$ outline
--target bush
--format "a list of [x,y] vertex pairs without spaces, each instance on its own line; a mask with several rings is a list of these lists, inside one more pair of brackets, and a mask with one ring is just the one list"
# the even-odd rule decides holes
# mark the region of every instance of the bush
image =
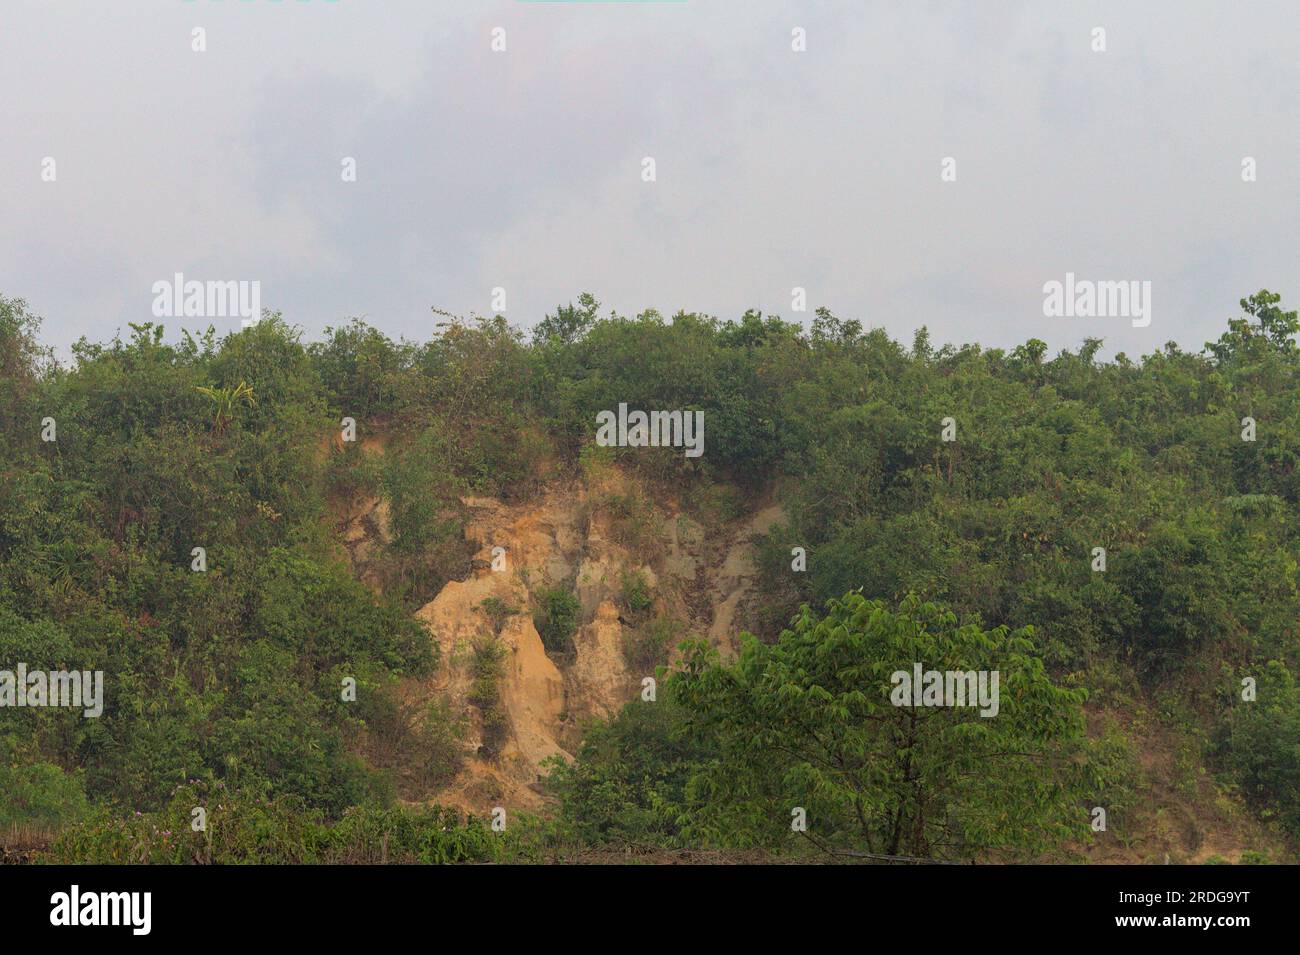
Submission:
[[574,652],[573,637],[577,630],[581,604],[572,591],[559,587],[541,589],[535,597],[536,607],[534,614],[534,623],[547,653],[553,657],[564,659],[570,658]]
[[17,762],[15,749],[0,739],[0,808],[0,840],[7,830],[14,832],[56,829],[79,820],[86,814],[88,807],[80,772],[68,773],[58,766],[45,762]]
[[[352,807],[334,821],[290,798],[267,800],[250,793],[230,793],[221,784],[208,791],[189,785],[179,787],[167,807],[156,812],[125,817],[102,812],[94,819],[57,837],[44,861],[60,864],[183,864],[197,862],[215,864],[439,864],[498,861],[506,845],[481,819],[436,806],[416,810]],[[204,808],[207,822],[203,831],[193,830],[195,807]]]
[[395,775],[399,794],[406,798],[418,798],[450,782],[460,770],[463,761],[460,737],[461,723],[442,702],[403,698],[395,684],[371,688],[359,695],[356,705],[359,719],[365,730],[366,756],[370,763]]
[[652,605],[653,601],[648,585],[644,577],[638,572],[624,572],[622,576],[622,601],[625,608],[631,616],[638,618],[648,612]]
[[653,672],[657,666],[666,663],[669,652],[679,639],[684,629],[683,624],[675,618],[665,615],[660,615],[648,623],[626,630],[624,634],[623,653],[628,666],[638,674],[647,674]]
[[667,699],[652,703],[637,701],[627,704],[614,720],[594,722],[588,729],[572,763],[556,758],[549,765],[546,789],[560,799],[560,821],[584,844],[629,841],[679,846],[687,783],[714,751],[710,744],[697,742],[684,730],[686,713]]
[[491,596],[484,599],[480,605],[490,620],[493,628],[494,634],[499,635],[507,619],[519,612],[516,608],[512,607],[496,596]]
[[452,464],[458,451],[445,436],[441,421],[423,430],[411,444],[398,453],[389,453],[384,460],[383,489],[390,502],[390,526],[392,537],[388,550],[392,560],[389,588],[405,592],[410,605],[418,605],[432,598],[448,580],[462,575],[467,568],[469,554],[463,538],[460,495],[465,489],[465,483],[454,474]]
[[660,521],[650,500],[644,495],[634,490],[619,494],[605,496],[603,502],[608,508],[611,516],[612,532],[615,539],[630,549],[647,556],[657,555],[662,549]]
[[471,669],[472,682],[468,702],[479,710],[481,715],[481,736],[480,753],[484,758],[491,759],[498,755],[509,731],[509,721],[500,700],[500,680],[504,674],[505,648],[495,637],[481,640],[475,644]]
[[341,448],[331,442],[325,477],[328,491],[349,506],[360,498],[376,495],[380,489],[383,474],[382,463],[378,456],[366,453],[354,442]]
[[1236,700],[1226,722],[1222,748],[1229,766],[1236,774],[1248,799],[1256,804],[1264,818],[1276,818],[1296,837],[1300,838],[1300,688],[1286,666],[1273,660],[1264,669],[1258,680],[1256,701],[1250,702]]
[[686,499],[687,505],[703,524],[713,527],[718,527],[744,516],[752,502],[750,497],[740,488],[734,485],[721,483],[703,483],[689,490]]

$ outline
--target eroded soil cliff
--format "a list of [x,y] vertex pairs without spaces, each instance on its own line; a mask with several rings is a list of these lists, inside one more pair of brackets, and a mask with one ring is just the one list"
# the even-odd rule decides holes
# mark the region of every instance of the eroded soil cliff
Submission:
[[[473,552],[469,576],[451,581],[416,613],[440,653],[437,674],[407,688],[410,693],[443,702],[459,723],[465,764],[451,785],[429,797],[473,811],[536,809],[544,803],[540,783],[548,758],[568,759],[590,720],[608,718],[644,691],[658,664],[671,662],[676,644],[689,636],[706,636],[725,655],[733,654],[757,597],[753,537],[783,518],[779,507],[760,502],[749,515],[709,527],[673,503],[651,504],[642,487],[614,470],[597,480],[557,482],[526,503],[510,504],[490,498],[466,497],[464,535]],[[342,539],[359,577],[377,586],[369,561],[388,538],[388,511],[382,498],[360,500],[342,522]],[[573,594],[578,606],[570,647],[548,651],[534,621],[541,592],[556,589]],[[640,502],[635,516],[628,518],[628,500]]]

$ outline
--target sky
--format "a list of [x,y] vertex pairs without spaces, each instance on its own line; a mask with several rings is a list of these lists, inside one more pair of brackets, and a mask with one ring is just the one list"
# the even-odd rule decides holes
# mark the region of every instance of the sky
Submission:
[[[1058,350],[1101,336],[1105,354],[1147,354],[1171,340],[1193,350],[1222,333],[1240,298],[1266,286],[1294,308],[1300,300],[1300,2],[1275,2],[812,2],[725,0],[647,3],[385,0],[0,0],[0,295],[25,299],[61,355],[80,337],[106,342],[131,322],[237,331],[238,317],[155,319],[153,284],[179,272],[192,281],[260,281],[261,302],[313,337],[358,315],[391,336],[427,341],[440,318],[430,310],[491,314],[494,288],[505,289],[505,317],[524,329],[586,290],[620,314],[689,310],[734,319],[750,308],[806,324],[820,305],[905,341],[923,324],[934,341],[1010,347],[1034,336]],[[1150,282],[1150,325],[1136,328],[1127,316],[1045,316],[1044,285],[1070,274],[1085,280]],[[806,289],[807,311],[794,310],[793,288]],[[344,157],[355,159],[356,181],[344,181]],[[1243,181],[1244,158],[1254,159],[1255,181]],[[505,51],[492,50],[495,29],[504,29]]]

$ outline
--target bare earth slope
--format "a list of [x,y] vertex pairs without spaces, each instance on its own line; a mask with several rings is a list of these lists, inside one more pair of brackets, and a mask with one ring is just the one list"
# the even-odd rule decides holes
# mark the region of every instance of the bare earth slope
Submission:
[[[568,758],[590,719],[611,717],[639,694],[654,668],[630,666],[626,649],[634,630],[653,618],[670,618],[678,624],[678,638],[705,634],[726,655],[733,653],[747,612],[755,597],[752,535],[782,518],[779,508],[770,505],[711,535],[686,514],[672,507],[657,509],[647,537],[630,542],[608,502],[611,495],[637,492],[621,475],[611,473],[594,489],[577,482],[554,486],[526,504],[511,505],[489,498],[464,498],[470,516],[464,534],[475,549],[470,578],[451,582],[416,614],[440,649],[438,674],[412,692],[443,698],[464,721],[465,768],[447,790],[430,796],[480,813],[494,808],[537,809],[543,804],[539,784],[548,757]],[[505,651],[498,697],[508,725],[505,741],[495,753],[483,751],[483,713],[472,702],[475,644],[495,637]],[[582,605],[572,655],[549,657],[533,622],[534,596],[543,586],[570,589]],[[384,503],[367,501],[345,525],[344,535],[350,555],[364,557],[384,534]],[[633,573],[645,581],[653,606],[636,620],[623,604],[624,580]],[[495,625],[484,602],[514,611]]]

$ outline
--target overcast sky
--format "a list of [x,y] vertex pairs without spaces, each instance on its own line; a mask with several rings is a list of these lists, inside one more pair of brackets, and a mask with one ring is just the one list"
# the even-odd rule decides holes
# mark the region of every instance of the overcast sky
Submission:
[[[0,0],[0,295],[26,298],[61,351],[82,335],[105,341],[129,321],[151,321],[152,283],[180,272],[194,280],[260,280],[263,302],[311,334],[358,314],[393,336],[428,339],[437,308],[489,314],[493,286],[507,289],[507,318],[526,328],[585,289],[619,312],[695,310],[733,319],[749,307],[807,322],[816,306],[887,329],[906,343],[926,323],[934,340],[1008,346],[1036,336],[1058,349],[1101,335],[1106,352],[1147,353],[1170,339],[1195,349],[1220,333],[1240,297],[1265,286],[1300,302],[1300,2],[825,2],[544,3],[419,0]],[[1151,281],[1152,323],[1139,329],[1123,318],[1044,318],[1042,285],[1069,272],[1085,279]],[[792,287],[807,288],[809,312],[791,311]],[[941,182],[941,159],[955,157],[957,181]],[[356,157],[357,182],[341,181],[344,156]],[[1241,181],[1245,156],[1255,157],[1258,181]],[[492,28],[505,28],[506,52],[491,51]],[[791,51],[793,28],[805,28],[807,52]],[[207,52],[192,51],[192,28],[205,28]],[[43,158],[56,159],[57,181],[41,181]],[[657,181],[642,181],[644,156],[655,157]],[[1106,52],[1092,51],[1096,26],[1106,29]]]

